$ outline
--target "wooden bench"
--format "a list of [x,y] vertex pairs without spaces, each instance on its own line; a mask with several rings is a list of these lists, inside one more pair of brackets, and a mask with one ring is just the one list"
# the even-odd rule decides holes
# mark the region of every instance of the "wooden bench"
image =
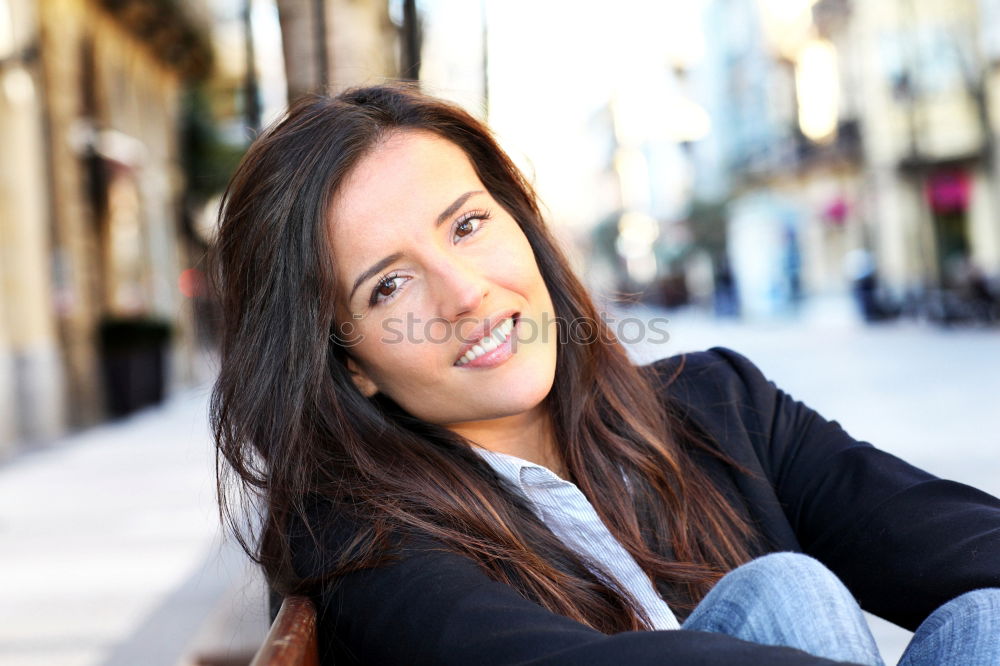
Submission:
[[316,610],[310,599],[302,596],[290,596],[283,600],[264,642],[252,660],[250,666],[319,666],[316,620]]

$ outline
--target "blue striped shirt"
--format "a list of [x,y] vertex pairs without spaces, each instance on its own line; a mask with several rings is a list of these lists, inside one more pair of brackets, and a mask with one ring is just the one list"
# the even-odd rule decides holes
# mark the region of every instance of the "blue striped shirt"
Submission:
[[503,478],[507,480],[524,495],[541,521],[569,548],[588,561],[596,563],[606,574],[610,574],[618,583],[642,608],[656,629],[679,629],[679,624],[673,613],[656,591],[650,579],[631,556],[609,531],[585,496],[576,485],[559,477],[546,467],[510,455],[472,447]]

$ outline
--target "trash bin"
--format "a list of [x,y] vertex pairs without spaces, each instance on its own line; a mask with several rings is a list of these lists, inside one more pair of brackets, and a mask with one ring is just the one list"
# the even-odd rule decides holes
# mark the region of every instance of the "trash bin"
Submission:
[[165,390],[165,370],[167,350],[171,335],[171,326],[167,321],[143,317],[128,318],[106,318],[100,322],[99,335],[107,412],[113,417],[124,416],[146,406],[162,402]]

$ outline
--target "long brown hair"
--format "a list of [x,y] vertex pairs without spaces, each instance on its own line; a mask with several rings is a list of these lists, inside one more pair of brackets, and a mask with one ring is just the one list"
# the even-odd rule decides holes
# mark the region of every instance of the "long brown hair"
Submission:
[[[301,100],[252,144],[225,193],[216,248],[223,318],[221,366],[212,401],[221,512],[249,555],[262,565],[272,586],[282,593],[316,591],[316,585],[343,573],[384,563],[394,534],[420,533],[477,562],[487,574],[547,608],[608,633],[650,627],[645,614],[612,577],[571,551],[537,519],[523,500],[456,433],[412,417],[382,395],[367,400],[352,383],[345,364],[349,350],[336,328],[334,260],[324,232],[331,198],[352,168],[390,132],[418,129],[435,133],[463,149],[489,193],[516,219],[530,243],[560,322],[589,321],[593,336],[559,344],[555,384],[546,400],[565,468],[614,535],[676,610],[690,610],[723,573],[749,559],[753,532],[691,457],[698,451],[724,459],[707,438],[657,397],[651,370],[632,366],[543,223],[533,190],[484,125],[463,110],[399,84],[353,89],[334,97],[314,95]],[[292,568],[290,527],[294,520],[307,525],[309,535],[348,515],[357,532],[327,556],[320,577],[303,578]],[[322,497],[328,510],[318,513],[306,504]]]

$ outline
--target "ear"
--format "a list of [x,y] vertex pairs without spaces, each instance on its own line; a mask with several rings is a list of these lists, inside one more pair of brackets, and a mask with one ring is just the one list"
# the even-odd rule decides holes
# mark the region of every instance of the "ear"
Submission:
[[347,367],[353,381],[358,389],[366,398],[370,398],[378,392],[378,387],[368,375],[353,358],[348,357],[347,362]]

